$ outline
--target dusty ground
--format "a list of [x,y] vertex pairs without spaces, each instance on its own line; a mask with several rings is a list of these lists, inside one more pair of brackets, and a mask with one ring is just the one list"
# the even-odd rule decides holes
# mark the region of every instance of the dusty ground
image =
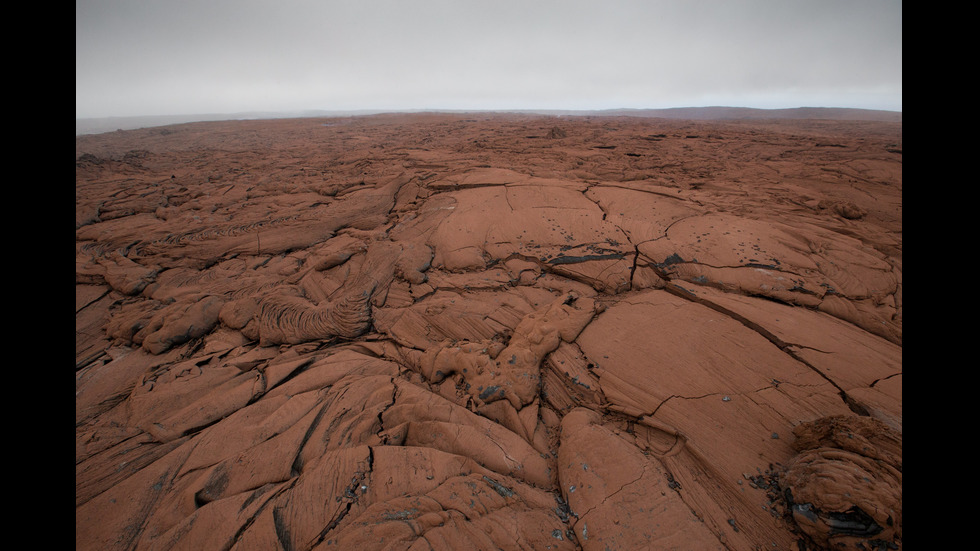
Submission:
[[76,137],[76,549],[820,549],[897,549],[902,541],[902,125],[894,122],[803,120],[701,122],[654,119],[472,114],[211,122]]

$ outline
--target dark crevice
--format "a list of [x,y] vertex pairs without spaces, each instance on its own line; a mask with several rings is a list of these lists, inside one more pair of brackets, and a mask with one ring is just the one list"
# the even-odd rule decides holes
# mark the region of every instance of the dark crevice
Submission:
[[775,335],[758,324],[740,315],[711,301],[703,299],[688,291],[674,286],[668,286],[666,290],[674,295],[707,307],[728,317],[760,335],[795,360],[806,366],[837,389],[840,396],[847,406],[858,415],[865,416],[869,415],[866,409],[855,403],[837,383],[813,365],[792,350],[798,346],[784,342]]
[[291,476],[298,477],[302,470],[302,465],[300,462],[300,458],[305,445],[316,429],[321,421],[323,416],[332,403],[325,401],[321,406],[314,419],[308,428],[297,448],[297,452],[291,465]]
[[[386,445],[388,441],[388,436],[384,432],[384,415],[391,407],[395,405],[398,393],[398,388],[394,376],[389,381],[392,386],[392,393],[390,401],[386,406],[377,413],[377,418],[379,429],[377,433],[383,445]],[[373,447],[371,450],[371,463],[373,466]]]
[[339,525],[349,513],[353,506],[357,502],[360,495],[359,491],[373,470],[374,456],[374,447],[368,447],[368,470],[363,472],[358,471],[355,476],[351,478],[351,483],[344,491],[343,498],[347,502],[335,519],[328,523],[313,541],[309,548],[315,547],[324,541],[327,535]]
[[[292,487],[291,483],[275,489],[274,494],[267,499],[258,509],[255,513],[246,520],[231,539],[226,549],[230,549],[234,548],[241,538],[254,523],[261,513],[272,501],[276,496]],[[245,507],[266,492],[270,485],[266,485],[255,490],[246,500],[243,504],[241,510],[244,510]],[[273,514],[275,522],[275,509]]]
[[634,288],[634,277],[637,266],[639,255],[640,253],[637,245],[634,245],[634,252],[632,262],[630,269],[629,284],[629,291],[632,291]]
[[874,388],[879,382],[886,381],[895,377],[899,377],[902,376],[902,373],[895,373],[897,374],[890,375],[886,377],[878,379],[873,382],[869,386],[870,388]]
[[274,529],[277,539],[283,551],[293,551],[292,539],[288,527],[288,521],[284,520],[281,515],[282,507],[274,506],[272,510]]

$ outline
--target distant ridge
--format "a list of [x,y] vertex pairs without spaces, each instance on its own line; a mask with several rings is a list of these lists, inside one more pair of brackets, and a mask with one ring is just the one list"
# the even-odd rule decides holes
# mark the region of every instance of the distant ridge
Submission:
[[610,116],[628,116],[702,120],[765,119],[814,119],[837,120],[855,120],[893,122],[902,122],[902,111],[892,111],[845,108],[806,107],[779,109],[764,109],[737,107],[710,106],[712,107],[692,107],[661,109],[617,109],[598,111],[592,113]]
[[385,111],[375,110],[347,111],[318,111],[276,112],[252,112],[174,115],[113,117],[97,118],[76,118],[76,135],[95,134],[115,131],[164,126],[194,122],[240,120],[249,120],[316,117],[332,117],[355,116],[381,113]]
[[634,109],[628,108],[601,110],[548,110],[540,109],[518,110],[372,110],[340,111],[312,110],[292,112],[260,112],[130,117],[76,118],[76,135],[90,134],[204,121],[275,119],[286,118],[325,117],[346,117],[398,112],[404,113],[517,113],[562,116],[620,116],[699,120],[776,119],[809,119],[902,122],[902,111],[894,111],[847,108],[808,107],[777,109],[765,109],[738,107],[711,106],[707,107],[685,107],[661,109]]

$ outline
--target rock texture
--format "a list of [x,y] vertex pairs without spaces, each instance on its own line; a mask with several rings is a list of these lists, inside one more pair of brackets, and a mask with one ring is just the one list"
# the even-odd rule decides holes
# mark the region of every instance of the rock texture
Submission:
[[684,120],[484,114],[396,114],[360,117],[195,123],[76,137],[76,549],[273,549],[899,549],[902,545],[902,129],[901,122],[812,120]]

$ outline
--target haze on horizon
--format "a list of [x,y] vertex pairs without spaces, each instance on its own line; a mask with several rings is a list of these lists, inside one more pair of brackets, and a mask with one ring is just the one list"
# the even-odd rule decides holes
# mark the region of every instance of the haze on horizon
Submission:
[[902,110],[902,2],[898,0],[601,0],[476,1],[464,0],[281,0],[275,3],[259,0],[76,0],[76,118],[177,115],[260,111],[592,109],[728,106],[764,108],[825,107]]

